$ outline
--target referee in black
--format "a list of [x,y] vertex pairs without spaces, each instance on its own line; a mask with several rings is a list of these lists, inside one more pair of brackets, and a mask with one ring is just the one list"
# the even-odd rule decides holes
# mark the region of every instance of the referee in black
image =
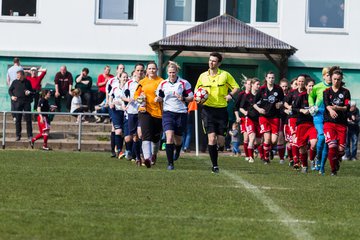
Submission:
[[[31,111],[31,104],[34,91],[29,80],[25,79],[25,75],[23,70],[19,70],[17,73],[17,79],[13,81],[9,88],[8,92],[14,104],[14,111]],[[16,124],[16,141],[19,141],[21,138],[21,133],[22,129],[21,127],[22,113],[18,113],[14,115],[16,119],[15,126]],[[25,114],[25,118],[27,127],[27,133],[29,141],[31,141],[33,134],[32,129],[32,125],[31,114]]]

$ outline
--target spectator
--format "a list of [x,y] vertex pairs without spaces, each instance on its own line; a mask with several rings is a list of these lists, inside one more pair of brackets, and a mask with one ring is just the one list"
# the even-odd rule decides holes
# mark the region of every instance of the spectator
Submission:
[[94,111],[94,106],[92,98],[91,90],[92,84],[92,78],[88,75],[89,73],[89,69],[87,68],[83,68],[80,74],[75,77],[76,81],[75,88],[76,88],[80,89],[81,93],[81,98],[82,102],[86,103],[90,112]]
[[[20,59],[16,57],[13,60],[13,66],[8,69],[7,74],[7,85],[10,87],[13,81],[17,79],[17,73],[19,70],[23,70],[23,68],[20,64]],[[14,103],[11,99],[11,111],[14,111]],[[14,123],[16,119],[14,114],[12,114],[14,121]]]
[[102,102],[105,99],[106,95],[106,85],[109,79],[113,78],[114,76],[111,74],[110,73],[111,69],[110,66],[106,65],[104,69],[104,72],[98,76],[97,84],[98,88],[98,92],[97,99],[96,103],[98,104]]
[[70,107],[72,98],[71,93],[73,82],[73,78],[71,73],[67,71],[67,70],[66,66],[61,66],[60,71],[55,76],[54,83],[55,81],[55,103],[57,107],[58,111],[61,111],[61,98],[65,96],[66,102],[66,107],[69,111]]
[[229,131],[229,135],[231,136],[231,141],[233,156],[238,156],[240,154],[239,147],[239,136],[238,123],[236,122],[232,124],[232,129]]
[[[17,73],[17,79],[12,82],[9,89],[9,94],[11,99],[14,103],[14,111],[31,111],[31,107],[32,97],[33,90],[29,81],[25,79],[25,74],[23,70],[19,70]],[[22,113],[15,114],[16,122],[16,141],[19,141],[21,138],[21,133],[22,129],[21,127]],[[25,118],[27,126],[27,134],[30,142],[33,136],[32,129],[32,122],[30,114],[25,114]]]
[[[47,71],[46,69],[41,69],[43,68],[37,69],[36,67],[32,67],[30,70],[30,76],[27,76],[26,79],[29,80],[34,91],[34,105],[33,109],[37,111],[40,94],[41,88],[41,82],[45,75],[46,75]],[[40,71],[40,75],[38,74]]]
[[[94,107],[95,111],[93,111],[93,113],[97,113],[101,114],[105,113],[107,114],[109,113],[108,106],[106,103],[106,102],[105,98],[102,103],[99,104]],[[104,123],[107,123],[108,121],[105,122],[105,118],[104,116],[96,116],[95,114],[95,117],[96,123],[100,123],[100,122],[104,121]]]
[[342,160],[357,160],[357,150],[359,131],[359,123],[360,119],[359,110],[356,106],[356,102],[351,100],[350,105],[350,110],[348,114],[347,120],[348,124],[347,138],[346,145],[345,155]]
[[195,110],[197,110],[197,103],[194,101],[193,101],[188,104],[187,123],[186,131],[184,133],[183,148],[183,152],[190,152],[190,146],[193,129],[194,120]]
[[[71,107],[70,112],[73,113],[80,113],[85,111],[86,110],[84,105],[82,105],[81,96],[80,98],[81,92],[81,90],[77,88],[73,90],[72,91],[72,96]],[[85,117],[81,118],[81,115],[73,115],[78,118],[77,119],[76,123],[78,123],[81,121],[85,121]]]

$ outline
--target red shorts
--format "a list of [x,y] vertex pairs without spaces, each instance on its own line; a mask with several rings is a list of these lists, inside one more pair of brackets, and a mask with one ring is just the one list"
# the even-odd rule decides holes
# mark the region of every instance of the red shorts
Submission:
[[280,123],[280,119],[278,118],[273,118],[259,117],[260,131],[260,133],[264,133],[269,132],[273,134],[278,134],[279,130]]
[[261,138],[260,127],[259,123],[250,119],[251,118],[246,118],[246,130],[248,134],[255,133],[256,137],[257,138]]
[[50,125],[49,125],[47,117],[43,117],[43,123],[40,122],[41,119],[39,115],[38,115],[37,119],[38,123],[38,125],[40,133],[42,133],[47,130],[50,130]]
[[296,139],[296,145],[299,147],[306,146],[309,140],[317,139],[317,132],[315,127],[313,123],[307,122],[305,123],[303,123],[297,126]]
[[246,132],[246,124],[245,121],[246,123],[246,118],[245,117],[241,117],[240,128],[240,130],[242,134]]
[[297,118],[289,118],[288,121],[288,123],[291,135],[296,134],[297,130],[296,131],[297,125],[296,127]]
[[294,142],[292,140],[292,136],[289,125],[287,124],[285,124],[284,127],[284,131],[285,141],[289,142],[290,143]]
[[326,144],[332,141],[337,141],[338,145],[345,147],[346,143],[347,127],[344,125],[329,122],[325,122],[324,125],[324,132]]

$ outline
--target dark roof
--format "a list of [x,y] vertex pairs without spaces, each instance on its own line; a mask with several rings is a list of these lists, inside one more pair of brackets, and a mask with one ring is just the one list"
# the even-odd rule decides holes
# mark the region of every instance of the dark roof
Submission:
[[264,33],[229,15],[226,14],[218,16],[203,23],[181,32],[164,38],[156,42],[150,44],[150,45],[154,51],[161,50],[202,51],[236,52],[239,53],[254,53],[285,54],[289,56],[295,53],[298,50],[292,46],[269,35]]

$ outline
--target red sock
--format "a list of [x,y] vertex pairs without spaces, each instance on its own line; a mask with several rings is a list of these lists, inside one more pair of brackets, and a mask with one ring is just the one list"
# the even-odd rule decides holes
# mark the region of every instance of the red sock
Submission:
[[292,148],[291,145],[287,145],[287,152],[289,160],[293,160]]
[[265,160],[268,161],[269,159],[269,157],[271,149],[271,144],[263,143],[264,155]]
[[306,151],[305,153],[301,153],[299,154],[301,162],[303,167],[307,167],[308,165],[308,160],[307,162],[308,155]]
[[299,162],[299,148],[295,145],[293,143],[292,147],[292,151],[294,162],[297,163]]
[[247,157],[249,157],[248,148],[248,144],[249,143],[245,142],[244,141],[243,146],[246,158]]
[[248,146],[248,153],[249,157],[254,158],[254,148],[252,146]]
[[43,137],[42,133],[40,133],[36,135],[34,139],[35,141]]
[[257,148],[261,159],[264,159],[264,151],[263,146],[261,143]]
[[311,148],[310,148],[309,152],[310,156],[310,160],[313,161],[315,158],[316,154],[316,150]]
[[48,135],[43,135],[44,139],[44,145],[42,146],[47,147]]
[[283,160],[284,159],[285,151],[285,146],[283,145],[277,145],[278,154],[280,159]]
[[331,170],[332,172],[336,171],[336,163],[338,155],[338,152],[337,147],[332,147],[334,148],[329,148],[328,155],[328,159],[330,164]]

